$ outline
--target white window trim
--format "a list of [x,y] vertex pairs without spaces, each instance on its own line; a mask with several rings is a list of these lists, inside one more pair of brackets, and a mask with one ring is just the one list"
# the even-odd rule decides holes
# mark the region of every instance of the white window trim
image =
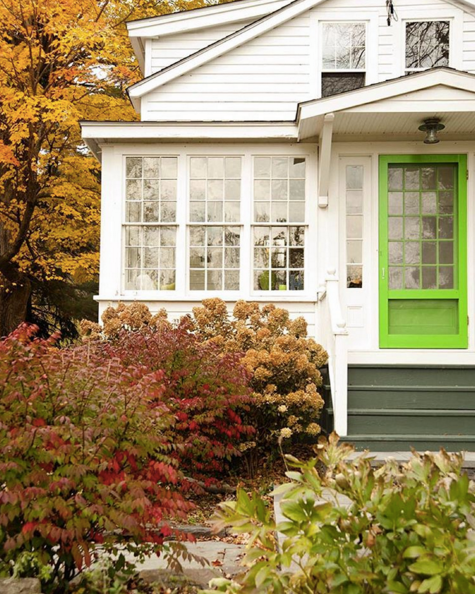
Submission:
[[463,11],[448,6],[443,8],[431,8],[430,14],[419,9],[406,9],[402,18],[393,24],[396,30],[395,39],[398,40],[399,50],[395,52],[395,57],[397,62],[395,76],[404,76],[406,73],[405,61],[406,57],[406,25],[408,22],[425,21],[449,21],[449,67],[459,70],[463,70]]
[[[120,239],[121,243],[120,248],[120,291],[123,296],[130,298],[147,295],[158,295],[163,296],[167,295],[171,297],[177,293],[178,287],[178,277],[176,273],[178,269],[178,243],[180,223],[179,220],[179,198],[178,200],[180,185],[179,181],[180,175],[180,155],[176,153],[159,152],[153,153],[143,151],[142,153],[134,154],[127,153],[122,155],[121,180],[121,222]],[[177,202],[176,221],[168,223],[154,223],[132,222],[126,221],[126,161],[128,157],[170,157],[177,158]],[[175,270],[175,290],[163,290],[157,289],[156,291],[136,290],[125,290],[125,266],[126,262],[125,229],[130,226],[172,227],[176,227]]]
[[[311,79],[312,96],[321,97],[322,89],[322,64],[323,24],[328,23],[366,23],[365,60],[365,86],[378,82],[378,12],[359,12],[354,9],[351,18],[339,18],[339,12],[319,12],[314,15],[314,19],[311,23],[311,36],[310,49],[311,55],[316,56],[317,64],[317,68],[313,68],[313,75]],[[350,70],[346,71],[341,70],[336,72],[351,72]],[[363,70],[356,70],[353,72],[363,72]]]
[[[308,178],[309,160],[307,155],[294,155],[290,153],[278,155],[269,151],[268,153],[256,154],[251,154],[251,182],[252,186],[250,203],[251,205],[251,216],[249,228],[250,232],[249,244],[251,253],[250,256],[250,291],[251,295],[260,297],[281,295],[282,294],[296,297],[303,294],[307,291],[307,274],[308,270],[307,259],[307,253],[309,241],[309,226],[310,216],[308,208],[309,197],[310,195]],[[276,157],[274,156],[287,157],[293,157],[300,156],[306,159],[305,186],[305,220],[303,223],[291,222],[284,223],[262,222],[255,222],[254,215],[254,205],[255,201],[254,192],[254,163],[255,157]],[[303,227],[305,231],[304,240],[304,266],[303,270],[304,274],[304,290],[292,290],[288,289],[284,291],[274,290],[258,290],[254,288],[254,229],[257,227],[280,227],[284,228],[297,227]],[[290,268],[287,266],[284,270],[287,272]]]
[[[161,145],[153,149],[136,144],[133,148],[129,145],[117,145],[113,148],[115,155],[114,162],[120,166],[120,229],[114,238],[119,256],[115,266],[118,289],[114,299],[127,301],[158,302],[200,301],[207,298],[218,297],[230,303],[239,299],[264,301],[269,300],[283,302],[314,302],[317,283],[316,237],[317,229],[317,148],[313,145],[275,143],[258,146],[250,144],[228,145],[180,145],[179,149]],[[253,291],[253,247],[252,243],[253,209],[253,156],[280,156],[305,157],[307,161],[306,174],[305,238],[304,291]],[[197,156],[238,156],[242,158],[241,211],[241,225],[231,223],[227,226],[241,226],[241,250],[240,291],[189,291],[189,243],[188,239],[189,217],[189,158]],[[175,290],[137,291],[125,291],[125,243],[124,239],[125,217],[125,169],[126,157],[178,157],[177,206],[176,267]],[[111,278],[113,271],[101,269],[101,279]],[[102,241],[111,241],[110,230],[102,235]],[[220,223],[208,223],[211,227]],[[109,200],[110,196],[104,196],[104,200]],[[295,223],[283,226],[297,226]],[[101,289],[101,296],[106,292]]]

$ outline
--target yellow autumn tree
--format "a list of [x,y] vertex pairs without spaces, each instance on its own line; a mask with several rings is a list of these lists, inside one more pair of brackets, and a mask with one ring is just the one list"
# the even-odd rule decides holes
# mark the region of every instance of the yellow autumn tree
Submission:
[[125,95],[125,89],[141,77],[127,37],[125,23],[129,20],[203,6],[207,0],[176,1],[126,0],[3,0],[0,4],[0,335],[10,332],[21,322],[35,320],[35,306],[51,306],[51,290],[55,287],[64,300],[67,285],[80,285],[94,279],[98,272],[99,206],[100,192],[99,165],[87,151],[80,138],[79,120],[134,120],[136,115]]

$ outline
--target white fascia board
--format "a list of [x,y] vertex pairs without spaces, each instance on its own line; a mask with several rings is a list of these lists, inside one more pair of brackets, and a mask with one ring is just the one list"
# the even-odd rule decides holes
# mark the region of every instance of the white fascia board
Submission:
[[138,38],[131,38],[130,41],[135,55],[139,64],[142,74],[145,75],[145,51],[142,39]]
[[127,23],[129,37],[160,37],[172,34],[186,32],[251,19],[256,19],[271,13],[292,1],[293,0],[235,0],[234,2],[193,10],[174,13]]
[[446,69],[435,71],[429,71],[388,81],[337,96],[326,98],[300,104],[297,113],[297,118],[299,122],[309,118],[313,118],[327,114],[350,109],[359,106],[380,101],[408,93],[417,91],[435,86],[442,85],[468,91],[475,93],[475,75],[463,72],[456,72]]
[[115,142],[184,140],[232,140],[236,139],[245,140],[276,140],[297,141],[298,126],[293,122],[284,122],[256,123],[250,122],[203,124],[188,124],[169,122],[165,123],[157,122],[81,122],[82,137],[92,150],[92,141],[99,147],[101,144]]
[[294,0],[293,2],[263,18],[249,25],[229,36],[212,44],[203,50],[199,51],[169,67],[129,87],[128,92],[131,98],[141,97],[161,86],[252,40],[285,22],[296,17],[326,0]]

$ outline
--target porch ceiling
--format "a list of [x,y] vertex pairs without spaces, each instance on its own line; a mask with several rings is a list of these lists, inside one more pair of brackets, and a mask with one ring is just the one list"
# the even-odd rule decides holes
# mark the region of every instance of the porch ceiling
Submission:
[[428,111],[425,113],[355,113],[341,112],[335,115],[333,131],[333,142],[343,141],[347,142],[356,141],[422,141],[425,135],[417,129],[425,118],[439,117],[446,128],[438,134],[441,141],[452,141],[475,140],[475,112],[432,112]]

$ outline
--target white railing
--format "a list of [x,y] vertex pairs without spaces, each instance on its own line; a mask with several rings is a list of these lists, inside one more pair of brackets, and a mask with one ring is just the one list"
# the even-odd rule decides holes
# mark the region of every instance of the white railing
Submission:
[[328,366],[334,416],[334,430],[341,436],[346,436],[348,423],[347,418],[348,407],[347,402],[348,380],[348,333],[345,321],[342,314],[339,293],[339,281],[335,270],[329,269],[327,273],[325,288],[319,291],[319,299],[322,310],[319,319],[320,333],[329,356]]

